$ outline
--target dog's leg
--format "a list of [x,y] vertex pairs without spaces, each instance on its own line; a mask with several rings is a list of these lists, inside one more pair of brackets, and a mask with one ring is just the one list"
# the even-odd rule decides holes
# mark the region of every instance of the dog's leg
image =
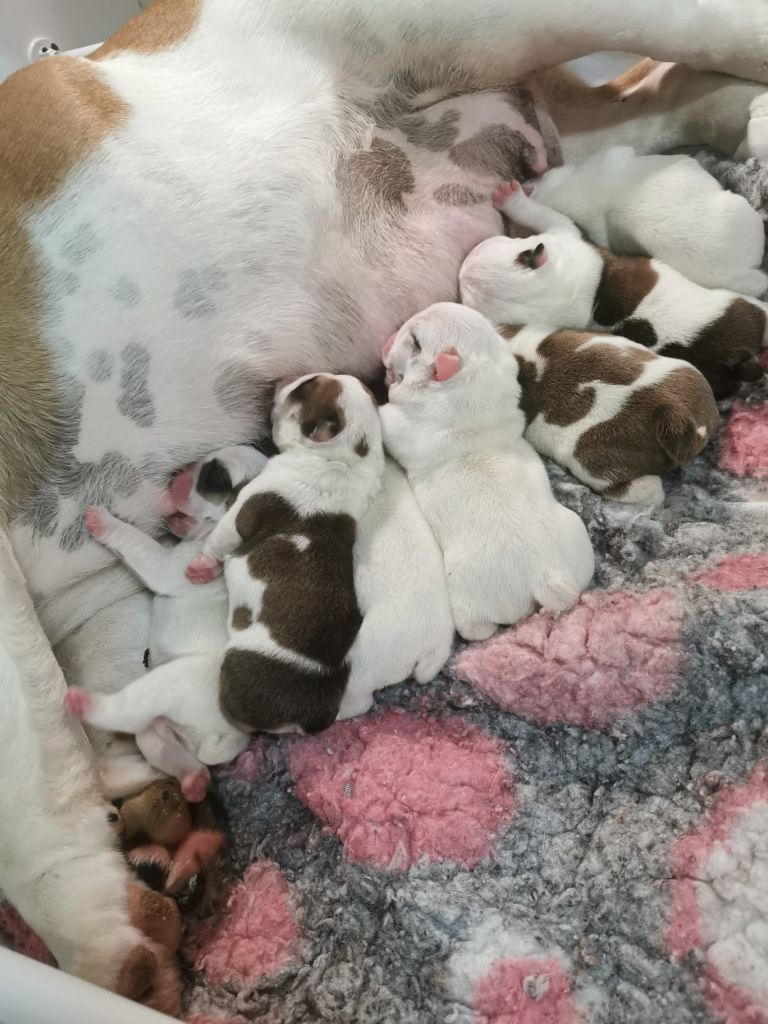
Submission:
[[734,154],[748,134],[751,112],[757,126],[760,102],[766,98],[765,86],[713,73],[699,72],[689,67],[645,60],[611,82],[598,87],[588,86],[567,68],[554,68],[537,74],[531,81],[546,104],[560,134],[565,162],[581,162],[596,152],[617,145],[630,145],[640,154],[655,153],[681,146],[706,144],[728,154]]
[[79,724],[67,717],[64,708],[65,681],[37,619],[22,576],[5,535],[0,536],[0,767],[5,784],[0,787],[0,886],[32,928],[42,937],[63,969],[111,989],[123,985],[127,994],[140,995],[124,966],[140,959],[151,976],[157,966],[140,933],[131,923],[127,907],[128,871],[114,844],[114,834],[107,820],[108,808],[98,791],[89,749]]
[[307,0],[267,0],[253,8],[254,29],[267,18],[278,28],[289,24],[291,33],[315,53],[322,49],[345,70],[368,79],[402,71],[427,86],[429,80],[444,85],[452,75],[478,86],[518,80],[536,70],[599,50],[627,51],[761,80],[768,80],[768,8],[763,0],[645,0],[641,3],[618,3],[614,0],[583,0],[577,6],[566,0],[477,0],[473,4],[462,0],[386,0],[377,4],[364,0],[328,0],[320,5]]
[[165,547],[136,527],[118,519],[103,508],[89,507],[84,514],[84,522],[90,534],[122,559],[126,566],[155,594],[171,595],[185,588],[185,582],[171,556],[173,550]]
[[210,777],[209,771],[182,742],[174,731],[171,724],[165,718],[153,719],[149,726],[137,734],[137,744],[149,763],[171,776],[179,780],[184,797],[191,803],[197,803],[205,798]]
[[580,237],[580,232],[574,223],[566,216],[535,201],[527,196],[518,182],[504,182],[494,193],[493,198],[494,206],[514,223],[535,234],[550,232],[566,233]]

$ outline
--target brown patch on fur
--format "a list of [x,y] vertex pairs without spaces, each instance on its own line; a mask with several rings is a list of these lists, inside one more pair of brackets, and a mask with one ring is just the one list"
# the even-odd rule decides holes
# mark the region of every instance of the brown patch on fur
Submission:
[[[621,411],[612,418],[587,430],[580,438],[574,454],[592,476],[610,481],[612,493],[619,494],[618,488],[644,475],[661,475],[689,462],[704,448],[719,425],[718,411],[711,393],[702,380],[701,375],[691,368],[681,367],[660,382],[640,389],[630,396]],[[700,426],[706,428],[703,438],[697,431]]]
[[120,971],[116,988],[118,994],[135,1001],[139,1000],[147,994],[154,982],[157,970],[157,959],[155,955],[147,946],[141,945],[134,948],[128,955]]
[[152,842],[168,846],[176,845],[187,835],[191,827],[189,808],[176,780],[162,779],[152,783],[141,792],[124,800],[120,806],[120,812],[125,824],[125,839],[126,843],[143,836]]
[[374,137],[368,150],[361,150],[340,161],[337,170],[337,178],[344,200],[346,220],[356,223],[360,218],[366,219],[372,206],[377,207],[383,206],[404,213],[406,209],[403,195],[414,191],[415,181],[410,161],[404,151],[394,144],[378,137]]
[[753,382],[761,379],[764,372],[759,360],[766,328],[766,315],[763,310],[744,299],[738,298],[731,302],[721,317],[704,327],[688,346],[673,344],[664,345],[658,350],[664,355],[683,359],[697,367],[710,383],[715,396],[719,400],[735,393],[743,382]]
[[25,230],[25,218],[49,201],[65,183],[68,176],[123,121],[128,109],[101,79],[97,69],[82,60],[62,56],[27,67],[9,77],[0,87],[0,292],[0,393],[0,435],[4,440],[0,465],[0,520],[12,513],[33,490],[47,466],[58,441],[60,429],[60,407],[51,355],[39,336],[44,304],[39,266]]
[[[303,517],[283,498],[273,493],[260,493],[246,501],[237,515],[236,527],[243,541],[235,556],[247,556],[250,574],[265,583],[260,620],[269,630],[274,641],[282,646],[330,667],[337,666],[344,660],[361,624],[361,618],[355,595],[352,558],[356,529],[355,520],[344,514],[321,514]],[[297,533],[307,537],[310,543],[302,552],[290,538]]]
[[474,171],[505,180],[514,178],[528,181],[536,172],[537,155],[534,148],[521,133],[503,124],[487,126],[470,138],[452,147],[449,151],[450,159],[458,166],[465,170]]
[[632,340],[650,349],[656,350],[658,343],[658,336],[652,324],[647,319],[631,317],[623,321],[618,327],[611,330],[613,334]]
[[238,630],[244,630],[249,628],[253,623],[253,614],[251,609],[245,606],[239,606],[232,612],[231,623],[232,628]]
[[630,317],[644,298],[652,291],[658,280],[658,274],[652,266],[650,259],[643,257],[618,257],[607,250],[594,246],[603,260],[603,270],[596,294],[593,318],[600,325],[613,326]]
[[177,904],[173,900],[142,885],[129,885],[128,890],[128,913],[133,924],[154,942],[161,946],[169,955],[174,956],[180,945],[182,928],[181,917]]
[[345,424],[345,416],[339,402],[342,392],[342,385],[337,379],[324,375],[318,375],[305,381],[290,394],[288,401],[293,404],[301,403],[300,423],[303,435],[309,437],[317,430],[327,429],[332,437],[343,431]]
[[[354,451],[358,456],[363,457],[367,456],[369,452],[369,446],[366,438],[364,437],[359,440],[355,447]],[[375,398],[374,401],[375,404]]]
[[130,20],[91,55],[91,59],[96,61],[113,56],[127,50],[148,54],[164,50],[177,45],[187,38],[198,22],[202,8],[202,0],[154,0],[147,9],[138,14]]

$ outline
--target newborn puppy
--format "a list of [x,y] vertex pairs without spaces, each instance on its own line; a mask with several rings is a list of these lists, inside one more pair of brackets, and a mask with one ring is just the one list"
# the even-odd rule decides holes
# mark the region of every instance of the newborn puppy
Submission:
[[624,501],[656,503],[664,499],[660,475],[689,462],[704,448],[720,421],[710,386],[696,369],[683,361],[660,356],[627,339],[585,332],[530,326],[499,328],[518,360],[522,395],[521,405],[527,421],[526,437],[539,452],[554,459],[595,490]]
[[516,361],[508,346],[480,314],[455,304],[440,302],[412,319],[400,330],[384,357],[391,380],[390,403],[381,410],[386,447],[405,469],[424,514],[442,548],[454,620],[460,634],[467,640],[482,640],[492,635],[498,624],[510,624],[533,612],[537,603],[549,610],[562,611],[571,606],[589,583],[594,570],[594,558],[587,532],[579,517],[556,502],[542,460],[522,437],[526,420],[519,406],[520,394]]
[[554,168],[534,183],[534,199],[572,219],[594,243],[624,255],[651,255],[673,267],[690,280],[709,288],[724,288],[758,297],[768,289],[768,278],[760,269],[765,243],[762,219],[744,198],[726,190],[690,156],[637,156],[631,147],[621,146],[598,152],[583,164]]
[[763,373],[759,360],[766,333],[766,312],[761,303],[723,290],[710,290],[693,283],[664,263],[644,258],[620,258],[583,240],[577,227],[568,218],[528,198],[517,183],[502,186],[494,196],[497,206],[516,224],[537,234],[526,239],[495,237],[480,243],[468,256],[459,272],[461,301],[486,315],[493,323],[534,323],[555,327],[592,328],[609,327],[613,333],[629,338],[660,354],[685,359],[704,373],[718,399],[729,396],[745,381],[759,381]]
[[338,716],[340,720],[362,714],[370,708],[376,690],[399,683],[412,676],[419,683],[430,682],[449,658],[454,632],[454,627],[441,551],[402,470],[390,459],[385,464],[382,487],[359,522],[354,552],[354,580],[363,622],[349,655],[350,671],[348,683]]
[[98,507],[86,510],[85,523],[92,535],[121,558],[155,595],[150,630],[149,664],[152,670],[112,695],[89,694],[71,687],[66,698],[69,709],[91,725],[115,731],[135,733],[137,746],[151,765],[180,780],[185,798],[195,802],[204,798],[209,778],[207,766],[226,762],[246,748],[249,737],[226,721],[219,712],[217,676],[221,655],[227,641],[227,594],[223,581],[202,590],[186,578],[186,565],[201,549],[206,537],[243,485],[259,473],[268,460],[251,446],[234,446],[221,450],[197,466],[188,467],[170,484],[171,501],[187,539],[169,548]]
[[315,732],[329,726],[337,716],[349,676],[348,656],[362,621],[354,586],[353,557],[357,523],[381,485],[384,459],[378,410],[370,393],[355,377],[312,374],[278,390],[273,411],[274,440],[279,451],[258,478],[244,488],[188,570],[189,578],[202,583],[216,575],[220,561],[227,556],[226,579],[230,600],[230,639],[221,667],[220,707],[226,719],[244,730]]

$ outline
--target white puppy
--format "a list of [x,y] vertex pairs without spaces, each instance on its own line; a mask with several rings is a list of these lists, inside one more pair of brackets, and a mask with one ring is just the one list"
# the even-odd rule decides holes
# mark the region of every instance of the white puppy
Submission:
[[761,302],[721,289],[704,289],[664,263],[642,257],[619,257],[586,241],[570,218],[527,197],[518,183],[504,183],[494,195],[495,203],[513,223],[535,234],[525,238],[494,237],[479,244],[464,261],[459,278],[461,301],[487,316],[495,324],[531,324],[578,328],[611,328],[611,332],[640,343],[656,353],[687,360],[705,376],[718,399],[734,393],[744,381],[756,381],[764,375],[759,359],[766,336],[766,309]]
[[207,540],[200,555],[188,569],[189,578],[202,583],[213,578],[222,559],[228,556],[226,575],[231,611],[231,638],[222,661],[220,705],[227,720],[248,731],[317,731],[330,725],[338,713],[350,672],[348,656],[362,623],[354,585],[353,554],[357,523],[380,488],[384,462],[379,415],[373,396],[355,377],[313,373],[279,389],[273,411],[273,435],[280,454],[271,460],[260,477],[247,486]]
[[556,502],[542,460],[522,437],[526,421],[519,406],[520,396],[516,361],[508,346],[480,314],[455,304],[440,302],[405,323],[384,356],[391,383],[390,404],[381,410],[386,447],[405,468],[417,499],[443,551],[454,620],[461,636],[472,641],[492,636],[498,624],[510,624],[533,612],[537,603],[548,610],[561,611],[571,606],[593,577],[594,558],[587,532],[579,517]]
[[186,578],[186,566],[199,552],[216,521],[222,517],[242,486],[259,473],[268,459],[250,446],[230,446],[180,473],[171,484],[172,523],[187,536],[183,543],[165,547],[132,525],[118,520],[104,509],[89,508],[84,519],[91,534],[122,559],[154,595],[150,632],[149,663],[152,670],[114,694],[89,694],[72,687],[66,696],[68,708],[92,726],[136,734],[136,744],[150,764],[180,780],[185,797],[195,802],[205,797],[209,776],[206,766],[228,762],[247,746],[249,735],[233,727],[220,713],[218,697],[218,670],[228,637],[226,588],[222,579],[206,588],[197,587]]
[[419,683],[427,683],[435,677],[450,656],[454,627],[441,551],[402,470],[391,460],[386,460],[381,489],[360,521],[354,551],[354,579],[363,622],[349,656],[350,670],[349,680],[338,716],[340,720],[364,713],[371,707],[374,691],[402,682],[411,676]]
[[582,164],[555,168],[533,183],[536,200],[568,216],[597,244],[623,255],[650,255],[677,269],[689,279],[707,287],[724,288],[759,297],[768,289],[768,277],[759,269],[764,253],[765,239],[762,218],[744,198],[726,190],[692,158],[684,155],[664,155],[637,156],[630,146],[618,146],[596,154]]

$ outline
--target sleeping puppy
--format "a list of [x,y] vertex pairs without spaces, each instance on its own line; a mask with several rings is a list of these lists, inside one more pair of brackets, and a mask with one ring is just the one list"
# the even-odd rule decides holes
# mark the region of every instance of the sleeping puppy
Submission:
[[512,624],[534,611],[537,603],[552,612],[569,609],[593,577],[594,558],[587,532],[579,517],[556,502],[542,460],[522,437],[526,420],[521,410],[517,363],[507,344],[480,314],[453,303],[439,303],[408,321],[385,351],[385,363],[391,380],[389,403],[381,412],[386,447],[405,469],[424,514],[442,548],[454,620],[460,634],[467,640],[486,640],[500,624]]
[[683,155],[637,155],[630,146],[617,146],[595,154],[583,163],[554,168],[532,183],[535,200],[569,217],[594,243],[624,255],[651,255],[675,268],[688,279],[708,288],[722,288],[759,297],[768,289],[768,279],[760,269],[766,240],[761,216],[746,199],[722,188],[693,158]]
[[241,487],[260,472],[268,460],[251,446],[231,446],[184,470],[171,482],[170,499],[178,530],[186,535],[183,543],[168,547],[99,508],[88,508],[84,518],[90,533],[123,560],[154,594],[150,632],[149,665],[153,669],[114,694],[89,694],[71,687],[65,699],[70,710],[88,724],[107,730],[135,733],[137,745],[150,765],[180,780],[185,798],[197,802],[205,796],[209,779],[207,766],[228,762],[245,748],[249,737],[223,718],[218,705],[218,667],[228,638],[226,589],[222,580],[203,590],[186,579],[186,566],[202,548],[204,540],[234,500]]
[[766,333],[766,309],[760,302],[727,291],[702,288],[662,262],[638,257],[618,257],[583,240],[577,227],[566,217],[528,198],[518,183],[503,185],[494,196],[496,204],[513,223],[538,234],[521,239],[498,236],[482,242],[469,254],[460,271],[461,301],[486,315],[493,323],[529,323],[581,329],[609,327],[612,333],[634,340],[655,352],[688,361],[704,374],[718,399],[732,395],[744,381],[757,381],[764,375],[759,360]]
[[430,682],[449,658],[454,632],[454,627],[441,551],[402,470],[394,461],[386,460],[381,489],[360,521],[354,551],[354,580],[363,622],[349,656],[350,670],[349,681],[338,715],[340,720],[362,714],[371,707],[374,691],[402,682],[412,676],[419,683]]
[[221,666],[220,705],[225,718],[243,731],[316,732],[330,725],[337,716],[349,676],[349,653],[363,621],[354,586],[353,553],[357,524],[380,487],[384,462],[378,409],[369,391],[355,378],[322,373],[305,376],[279,389],[273,410],[273,437],[280,454],[271,460],[259,478],[246,486],[187,571],[190,579],[205,583],[216,575],[221,560],[227,557],[226,578],[230,601],[230,640]]
[[521,404],[527,423],[525,436],[540,453],[556,460],[595,490],[624,501],[656,503],[664,499],[660,475],[693,460],[718,428],[719,418],[711,389],[701,374],[686,362],[657,355],[627,339],[585,332],[529,326],[499,328],[518,360],[522,395]]

